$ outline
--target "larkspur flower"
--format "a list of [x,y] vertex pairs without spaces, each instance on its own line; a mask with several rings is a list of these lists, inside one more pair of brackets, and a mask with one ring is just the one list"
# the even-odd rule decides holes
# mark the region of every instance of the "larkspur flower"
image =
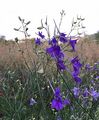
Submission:
[[38,35],[43,39],[46,37],[41,33],[43,32],[38,32]]
[[91,92],[90,92],[92,97],[93,97],[94,100],[97,100],[99,97],[99,91],[98,93],[95,89],[94,91],[94,88],[91,88]]
[[62,60],[58,60],[57,63],[57,68],[60,70],[65,70],[66,68],[66,67],[63,61]]
[[52,46],[46,49],[46,52],[54,59],[58,61],[59,60],[63,60],[64,59],[64,55],[60,47],[61,46],[56,45],[52,45]]
[[54,96],[56,97],[52,100],[52,104],[51,107],[57,109],[55,110],[59,110],[63,109],[64,105],[63,107],[63,102],[60,92],[60,88],[58,86],[55,90]]
[[52,40],[51,47],[47,48],[46,51],[56,62],[57,68],[60,70],[65,70],[65,65],[63,59],[64,61],[64,55],[60,47],[57,43],[57,41],[54,37]]
[[57,109],[55,110],[59,110],[63,109],[64,105],[63,106],[63,101],[61,96],[59,96],[57,97],[52,100],[52,104],[51,107]]
[[77,40],[74,40],[70,39],[69,43],[71,46],[73,51],[75,51],[75,46],[77,42]]
[[78,56],[74,57],[71,61],[72,65],[73,65],[74,71],[76,71],[81,68],[82,64],[80,62],[78,58]]
[[58,86],[55,90],[55,96],[57,96],[55,97],[60,96],[60,92],[61,92],[59,87]]
[[73,76],[74,79],[76,83],[81,83],[82,81],[82,79],[81,78],[77,76]]
[[29,103],[30,107],[31,106],[37,103],[33,98],[30,98]]
[[86,97],[90,96],[89,95],[88,87],[87,89],[86,87],[83,93],[83,96]]
[[90,69],[90,64],[86,64],[85,67],[85,69],[89,71]]
[[57,45],[58,42],[57,41],[55,37],[54,36],[50,42],[52,45]]
[[70,100],[69,99],[65,99],[64,101],[64,105],[70,105]]
[[66,37],[66,34],[62,33],[61,32],[59,37],[61,42],[66,43],[68,41]]
[[76,87],[73,88],[73,93],[75,97],[79,97],[80,93],[80,89]]
[[76,57],[71,60],[71,61],[73,68],[73,72],[71,72],[72,77],[73,77],[76,82],[77,83],[81,83],[82,81],[80,77],[78,76],[80,73],[80,69],[82,66],[82,65],[79,60],[77,55]]
[[97,75],[95,79],[99,79],[99,75],[98,77]]
[[63,109],[65,105],[69,105],[70,103],[71,102],[67,99],[63,100],[61,94],[60,88],[58,86],[55,90],[54,96],[54,100],[53,98],[51,105],[51,108],[53,108],[57,110],[58,110],[58,111]]
[[59,51],[61,51],[60,46],[56,45],[52,46],[51,47],[46,49],[46,51],[51,57],[55,59],[59,57],[57,56],[59,56],[61,52]]
[[38,45],[42,44],[41,43],[41,42],[40,38],[36,38],[35,40],[35,44]]

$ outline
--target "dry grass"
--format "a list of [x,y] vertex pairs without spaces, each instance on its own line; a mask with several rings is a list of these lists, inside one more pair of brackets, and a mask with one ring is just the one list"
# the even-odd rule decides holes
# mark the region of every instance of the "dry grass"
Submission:
[[[14,69],[19,66],[25,66],[25,61],[23,60],[25,59],[29,66],[29,67],[34,65],[32,64],[35,62],[37,62],[37,60],[36,56],[33,51],[34,45],[32,41],[31,43],[31,40],[26,43],[19,43],[19,47],[15,42],[4,42],[6,43],[2,42],[0,44],[0,70],[3,70],[9,68],[9,67]],[[89,40],[86,38],[84,39],[79,41],[77,45],[77,52],[74,54],[77,54],[81,59],[83,61],[87,63],[91,63],[91,64],[95,62],[99,61],[99,45],[94,42]],[[67,56],[70,55],[71,57],[71,54],[67,53],[66,52]],[[24,59],[23,56],[23,54],[24,55]]]
[[80,41],[79,42],[77,46],[77,53],[83,62],[84,61],[85,63],[89,63],[92,64],[98,61],[99,61],[99,44],[98,44],[94,41],[89,40],[91,39],[86,38],[84,39],[83,39]]

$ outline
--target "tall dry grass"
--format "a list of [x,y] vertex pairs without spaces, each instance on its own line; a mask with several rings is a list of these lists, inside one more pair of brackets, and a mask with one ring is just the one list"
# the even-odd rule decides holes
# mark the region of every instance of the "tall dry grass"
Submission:
[[[10,42],[5,41],[7,42],[0,42],[0,71],[11,68],[13,69],[24,66],[27,67],[25,62],[27,62],[29,67],[33,67],[33,63],[38,61],[36,60],[38,60],[34,52],[33,53],[34,49],[34,44],[33,40],[27,40],[27,42],[23,42],[18,44],[14,42],[8,41]],[[82,61],[86,63],[90,63],[92,64],[98,61],[99,61],[99,44],[95,43],[97,42],[92,41],[87,38],[83,39],[82,39],[78,42],[76,47],[77,51],[76,53],[73,53],[79,56]],[[67,56],[71,56],[71,54],[66,52]]]
[[80,58],[83,62],[92,64],[97,62],[98,60],[99,62],[99,44],[98,44],[93,40],[88,39],[90,38],[83,38],[85,39],[81,39],[77,45],[77,53]]

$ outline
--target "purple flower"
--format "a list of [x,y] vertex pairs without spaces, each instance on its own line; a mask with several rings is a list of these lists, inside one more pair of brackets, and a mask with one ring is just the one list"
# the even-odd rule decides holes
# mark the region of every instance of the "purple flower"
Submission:
[[51,107],[57,109],[55,110],[59,110],[63,109],[64,105],[63,107],[63,102],[60,92],[60,88],[58,86],[55,90],[54,96],[56,97],[52,100],[52,104]]
[[64,55],[60,47],[57,43],[57,42],[56,38],[53,38],[51,42],[51,47],[47,48],[46,51],[53,59],[55,59],[57,67],[59,70],[65,70],[65,67],[63,59],[64,59]]
[[41,33],[43,32],[39,32],[38,34],[42,39],[46,37]]
[[53,37],[51,41],[52,46],[53,45],[57,45],[58,42],[57,41],[55,37]]
[[99,75],[98,77],[97,75],[95,79],[99,79]]
[[88,89],[86,87],[83,94],[84,97],[88,97],[89,93]]
[[63,101],[61,96],[57,96],[59,97],[55,97],[52,101],[52,103],[51,107],[57,109],[55,110],[59,110],[63,109],[64,105],[63,106]]
[[74,87],[73,90],[74,96],[77,97],[78,97],[80,93],[80,89],[76,87]]
[[77,40],[71,40],[71,38],[69,42],[71,46],[73,51],[75,51],[75,46],[77,42]]
[[64,101],[64,105],[70,105],[70,100],[69,99],[65,99]]
[[63,100],[60,92],[60,88],[58,87],[55,89],[54,98],[52,101],[51,108],[53,108],[57,110],[58,110],[58,111],[63,109],[65,105],[69,105],[70,103],[71,102],[67,99]]
[[55,90],[55,93],[54,93],[56,97],[59,96],[60,96],[60,88],[58,86]]
[[66,43],[68,41],[66,37],[66,34],[62,33],[60,33],[60,41],[64,43]]
[[96,89],[95,91],[93,87],[91,90],[91,95],[95,101],[96,100],[99,98],[99,92],[97,92]]
[[82,65],[79,60],[78,57],[78,56],[74,58],[71,60],[71,62],[73,67],[73,71],[72,74],[71,72],[72,76],[77,83],[81,83],[82,81],[80,77],[78,76],[80,72],[80,69]]
[[60,46],[56,45],[55,45],[51,46],[51,47],[46,49],[46,52],[54,59],[59,60],[63,60],[64,59],[64,55],[61,50]]
[[81,78],[77,76],[73,76],[73,77],[76,82],[77,83],[81,83],[82,82]]
[[51,47],[46,49],[47,53],[50,54],[51,57],[55,59],[60,55],[60,50],[61,52],[60,46],[56,45],[52,46]]
[[41,43],[40,39],[38,37],[36,40],[35,38],[35,43],[36,45],[40,45]]
[[31,106],[37,103],[32,97],[29,102],[30,106]]
[[57,68],[60,70],[65,70],[66,68],[64,62],[62,60],[58,60],[57,63]]
[[90,69],[90,64],[86,64],[85,69],[89,71]]
[[71,62],[73,65],[73,67],[75,71],[79,69],[80,67],[81,69],[82,64],[80,62],[78,58],[78,56],[74,57],[71,61]]

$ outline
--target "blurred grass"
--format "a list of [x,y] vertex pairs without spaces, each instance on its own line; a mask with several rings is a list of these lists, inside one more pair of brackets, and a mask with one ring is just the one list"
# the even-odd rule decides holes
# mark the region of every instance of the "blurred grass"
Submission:
[[[29,66],[29,67],[33,67],[33,62],[37,62],[37,55],[36,57],[35,52],[33,52],[35,45],[34,46],[34,42],[33,40],[29,40],[26,42],[19,43],[20,47],[19,49],[19,46],[13,41],[6,41],[0,42],[0,71],[2,71],[8,68],[8,66],[13,69],[17,69],[15,68],[18,67],[20,68],[21,66],[25,66],[24,60],[22,55],[22,51],[23,53],[25,58]],[[79,41],[77,44],[77,52],[73,54],[75,54],[78,55],[82,61],[87,62],[85,63],[90,63],[92,64],[98,61],[99,59],[99,44],[97,44],[97,43],[93,41],[88,39],[89,38],[84,38],[80,40]],[[72,53],[68,52],[66,52],[66,56],[71,56],[72,58]],[[46,42],[43,46],[43,49],[46,45]]]

